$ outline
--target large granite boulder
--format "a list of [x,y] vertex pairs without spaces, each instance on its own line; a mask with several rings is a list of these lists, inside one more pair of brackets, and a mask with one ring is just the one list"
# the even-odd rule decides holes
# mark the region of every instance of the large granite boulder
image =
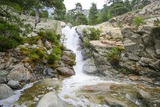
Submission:
[[82,70],[86,73],[90,74],[94,74],[97,73],[97,69],[95,65],[94,59],[92,58],[86,60]]
[[25,68],[23,64],[19,63],[21,64],[18,64],[14,66],[12,67],[14,67],[9,73],[7,77],[8,81],[10,80],[21,81],[29,81],[31,79],[31,75],[29,71]]
[[14,93],[14,92],[10,87],[5,84],[0,84],[0,100],[7,98],[13,95]]
[[11,80],[6,84],[9,86],[13,89],[19,89],[23,87],[19,84],[19,82],[18,81]]
[[37,105],[37,107],[66,107],[66,105],[57,97],[56,93],[52,92],[48,92],[50,93],[45,94],[40,100]]
[[66,77],[70,76],[75,75],[75,71],[72,69],[68,67],[59,67],[55,70],[57,70],[58,74]]

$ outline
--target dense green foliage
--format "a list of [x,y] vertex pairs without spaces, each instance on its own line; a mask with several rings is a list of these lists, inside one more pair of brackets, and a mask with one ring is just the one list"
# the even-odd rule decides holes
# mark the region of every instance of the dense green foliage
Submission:
[[97,17],[98,12],[97,7],[95,3],[92,3],[92,5],[89,11],[89,24],[93,25],[96,24],[97,24],[97,19],[98,15]]
[[57,20],[59,20],[64,21],[65,19],[66,9],[65,5],[61,5],[63,6],[60,8],[55,8],[53,13],[51,14],[54,15],[54,19]]
[[110,8],[110,12],[112,13],[112,16],[116,16],[121,15],[128,12],[129,11],[130,11],[128,7],[126,7],[124,2],[115,2],[117,3],[113,3]]
[[55,67],[59,61],[60,59],[60,57],[62,53],[60,46],[55,46],[54,45],[53,50],[49,56],[48,59],[48,64],[49,64],[53,67]]
[[21,20],[17,17],[18,15],[19,14],[16,12],[21,12],[22,9],[18,3],[22,3],[17,0],[13,1],[9,0],[1,0],[0,3],[0,51],[6,51],[8,49],[13,48],[20,44],[21,42],[22,44],[22,37],[21,39],[20,35],[22,32],[21,27],[23,27],[23,24]]
[[29,43],[29,45],[37,44],[37,41],[42,40],[43,44],[41,45],[45,44],[46,41],[49,41],[51,43],[52,47],[52,52],[49,54],[48,54],[46,49],[38,47],[34,48],[27,48],[23,46],[20,46],[21,52],[26,55],[28,55],[29,59],[29,61],[31,61],[35,63],[39,62],[37,63],[43,63],[44,60],[47,60],[47,66],[54,67],[56,66],[60,59],[63,49],[64,49],[62,45],[61,47],[60,40],[60,35],[55,34],[53,30],[48,30],[44,32],[42,32],[42,31],[38,33],[38,36],[36,36],[28,38],[24,38],[23,42],[28,43]]
[[[43,18],[48,18],[49,16],[49,14],[47,10],[41,10],[40,13],[40,17]],[[33,11],[29,14],[32,16],[35,16],[35,10],[31,10]]]
[[138,27],[142,24],[144,24],[144,20],[143,17],[139,16],[135,17],[133,20],[133,24],[137,27]]
[[[133,10],[142,8],[151,2],[148,1],[150,0],[106,0],[106,4],[104,4],[103,8],[100,10],[98,10],[96,4],[94,3],[92,3],[92,5],[89,10],[89,16],[86,16],[86,17],[82,14],[80,14],[76,12],[73,11],[77,10],[76,11],[78,10],[78,12],[82,12],[83,11],[82,7],[83,6],[79,3],[76,4],[76,8],[70,11],[66,14],[65,19],[66,22],[70,22],[73,25],[88,24],[93,25],[104,22],[112,18],[113,17],[118,16],[124,14]],[[78,17],[80,18],[77,18]],[[79,20],[76,20],[77,19]]]
[[[24,25],[24,24],[23,20],[20,19],[20,15],[21,13],[26,14],[32,11],[31,15],[36,15],[37,17],[35,19],[38,21],[35,21],[35,25],[40,22],[40,18],[37,19],[37,18],[38,17],[47,18],[48,16],[48,11],[43,9],[46,8],[53,8],[53,6],[55,10],[58,9],[60,10],[65,7],[63,3],[63,0],[25,0],[1,0],[0,3],[0,51],[5,51],[9,49],[14,48],[23,42],[23,36],[25,36],[28,32],[32,30],[32,27],[28,25]],[[36,12],[33,12],[34,11]]]
[[87,19],[85,15],[81,13],[76,13],[78,14],[75,14],[74,20],[75,18],[76,25],[87,25],[88,23]]
[[42,37],[43,37],[43,39],[47,40],[53,43],[54,44],[59,45],[60,44],[59,39],[60,41],[60,35],[56,35],[54,31],[52,30],[47,30],[44,32],[39,32],[38,35]]

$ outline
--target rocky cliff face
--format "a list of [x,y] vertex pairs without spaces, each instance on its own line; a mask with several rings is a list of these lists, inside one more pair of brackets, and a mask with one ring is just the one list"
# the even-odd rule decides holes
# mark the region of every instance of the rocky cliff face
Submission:
[[[158,21],[160,18],[160,1],[156,1],[137,11],[132,12],[113,18],[107,22],[94,26],[79,26],[77,27],[77,31],[79,34],[82,41],[82,42],[86,41],[83,33],[83,28],[87,29],[91,27],[102,29],[101,30],[100,40],[93,40],[89,42],[91,46],[90,48],[84,48],[84,52],[82,54],[84,55],[84,59],[87,59],[86,64],[84,67],[84,71],[89,72],[87,73],[101,74],[106,77],[122,77],[124,78],[125,76],[120,75],[121,71],[126,71],[130,74],[134,73],[134,75],[146,77],[150,78],[149,81],[153,83],[154,80],[157,80],[157,84],[158,84],[160,68],[160,27],[158,27],[159,23]],[[118,69],[118,71],[114,69],[111,65],[112,65],[106,56],[112,48],[117,48],[122,49],[120,54],[119,65],[123,68]],[[137,28],[133,25],[132,20],[133,22],[134,17],[138,17],[136,16],[142,16],[144,19],[145,24],[142,25]],[[135,78],[133,79],[130,75],[126,78],[132,79],[131,80],[135,80]]]
[[[132,28],[125,28],[122,30],[123,38],[125,39],[123,39],[125,50],[122,54],[121,61],[121,65],[126,67],[136,72],[141,75],[146,75],[150,77],[155,77],[159,77],[160,69],[160,27],[146,26],[144,26],[138,30],[136,30]],[[159,78],[155,78],[157,79]]]

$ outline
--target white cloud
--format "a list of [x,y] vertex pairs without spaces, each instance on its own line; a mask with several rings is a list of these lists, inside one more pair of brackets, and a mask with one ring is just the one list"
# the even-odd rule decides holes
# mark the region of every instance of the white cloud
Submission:
[[64,0],[64,4],[66,5],[67,10],[69,10],[75,8],[75,5],[77,2],[81,3],[83,9],[88,9],[92,6],[91,5],[93,2],[97,4],[97,8],[100,9],[102,8],[105,3],[105,0]]

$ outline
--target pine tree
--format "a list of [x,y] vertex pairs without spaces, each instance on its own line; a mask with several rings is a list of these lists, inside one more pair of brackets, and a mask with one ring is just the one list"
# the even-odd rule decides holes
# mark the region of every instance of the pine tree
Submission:
[[93,25],[96,24],[97,24],[98,12],[97,7],[95,3],[92,3],[92,5],[89,11],[89,24]]

